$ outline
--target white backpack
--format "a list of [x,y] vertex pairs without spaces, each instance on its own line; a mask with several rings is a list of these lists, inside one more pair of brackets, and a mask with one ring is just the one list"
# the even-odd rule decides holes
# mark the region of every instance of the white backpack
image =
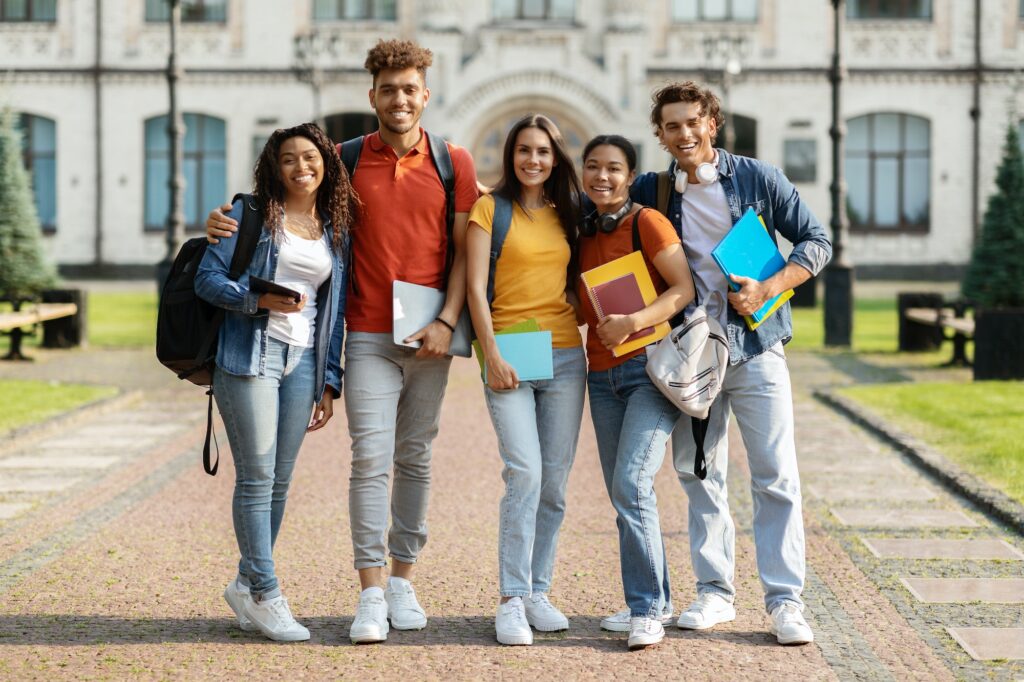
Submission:
[[[728,341],[720,323],[709,315],[706,304],[700,305],[652,349],[648,353],[647,372],[652,381],[666,397],[684,413],[699,419],[706,419],[711,405],[720,392],[728,365]],[[711,297],[718,297],[718,303],[723,303],[720,292],[714,292]]]

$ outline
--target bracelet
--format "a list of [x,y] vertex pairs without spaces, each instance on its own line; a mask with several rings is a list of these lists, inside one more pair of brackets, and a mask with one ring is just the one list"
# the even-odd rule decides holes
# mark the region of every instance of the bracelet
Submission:
[[455,327],[439,316],[435,317],[435,321],[439,322],[449,329],[453,334],[455,330]]

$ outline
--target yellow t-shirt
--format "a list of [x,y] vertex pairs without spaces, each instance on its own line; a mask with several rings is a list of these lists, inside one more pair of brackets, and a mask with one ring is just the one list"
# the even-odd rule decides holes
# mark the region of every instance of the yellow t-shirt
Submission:
[[[581,347],[581,338],[576,323],[575,312],[566,299],[566,272],[570,257],[570,248],[554,208],[550,206],[532,210],[529,216],[517,202],[513,202],[511,225],[496,265],[494,296],[491,308],[493,329],[496,331],[534,317],[542,330],[550,330],[552,334],[552,346],[558,348]],[[469,219],[491,234],[494,208],[494,198],[486,194],[474,204]]]

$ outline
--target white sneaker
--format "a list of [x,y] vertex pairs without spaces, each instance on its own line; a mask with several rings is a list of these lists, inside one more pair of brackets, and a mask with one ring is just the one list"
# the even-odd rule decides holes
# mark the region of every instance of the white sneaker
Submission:
[[264,599],[258,602],[251,599],[243,602],[243,610],[245,614],[260,631],[268,638],[277,641],[285,642],[304,641],[310,638],[310,631],[294,620],[286,599],[280,595],[270,599]]
[[784,645],[801,644],[807,644],[813,642],[813,633],[803,616],[800,609],[794,602],[784,601],[771,612],[771,621],[770,632],[776,636],[779,643]]
[[526,617],[525,606],[521,597],[515,597],[504,603],[499,604],[495,622],[496,635],[499,643],[507,645],[533,645],[533,634]]
[[389,628],[387,617],[388,609],[383,590],[378,587],[370,587],[361,593],[356,615],[349,632],[350,639],[354,643],[372,643],[386,641]]
[[534,593],[524,601],[526,619],[528,624],[539,631],[546,632],[552,632],[565,630],[569,629],[569,622],[566,616],[548,600],[547,595],[542,593]]
[[236,616],[240,629],[247,632],[258,630],[257,626],[244,614],[244,603],[251,600],[249,588],[239,583],[237,578],[231,581],[224,590],[223,597]]
[[657,618],[643,617],[631,617],[628,644],[629,650],[635,650],[644,648],[658,643],[664,638],[665,632],[661,620]]
[[705,592],[700,595],[678,619],[677,626],[684,629],[702,630],[711,628],[717,624],[734,620],[736,616],[734,605],[717,593]]
[[[601,620],[600,627],[605,630],[616,632],[629,632],[631,628],[631,610],[628,608],[606,617]],[[662,612],[660,620],[663,625],[670,623],[673,617],[673,610],[671,605],[667,605]]]
[[385,594],[389,618],[392,626],[398,630],[419,630],[425,627],[427,623],[427,618],[424,610],[418,602],[413,587],[408,580],[395,577],[389,577]]

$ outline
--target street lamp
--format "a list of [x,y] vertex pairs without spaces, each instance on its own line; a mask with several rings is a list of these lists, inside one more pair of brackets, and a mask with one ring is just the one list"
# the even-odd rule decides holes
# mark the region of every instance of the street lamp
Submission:
[[721,74],[722,99],[725,111],[724,129],[722,133],[722,147],[733,153],[735,140],[734,119],[731,103],[731,90],[736,78],[742,71],[741,58],[744,54],[747,46],[746,39],[742,36],[721,35],[704,37],[703,43],[706,63],[723,63]]
[[831,0],[834,12],[833,30],[834,48],[830,80],[832,88],[832,123],[830,131],[832,142],[832,179],[831,190],[832,213],[831,220],[833,257],[825,272],[825,346],[849,347],[851,343],[853,320],[853,292],[854,270],[846,254],[846,244],[848,232],[848,220],[846,208],[846,187],[843,174],[845,126],[842,116],[841,97],[841,83],[847,75],[842,53],[842,27],[845,10],[845,0]]
[[166,74],[169,90],[168,132],[170,152],[170,175],[168,183],[170,194],[170,204],[166,227],[166,253],[164,258],[157,266],[157,285],[160,292],[170,271],[173,261],[184,239],[184,214],[183,210],[185,181],[182,171],[183,167],[183,150],[184,124],[177,100],[177,86],[182,74],[178,61],[177,48],[177,37],[181,24],[181,0],[170,0],[171,6],[170,23],[170,45],[168,63]]
[[321,101],[321,92],[324,81],[324,73],[320,63],[322,57],[326,55],[337,57],[337,47],[339,40],[337,34],[326,35],[315,26],[309,33],[295,36],[293,42],[293,51],[296,61],[295,73],[299,80],[310,84],[313,96],[313,118],[321,128],[325,128],[323,117]]

